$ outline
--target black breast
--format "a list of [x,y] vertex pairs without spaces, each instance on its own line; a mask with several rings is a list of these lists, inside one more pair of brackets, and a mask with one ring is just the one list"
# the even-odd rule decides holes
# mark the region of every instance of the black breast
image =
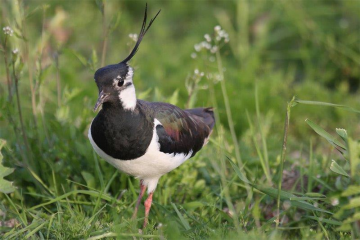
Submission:
[[122,160],[128,160],[135,159],[144,155],[151,141],[153,134],[153,121],[147,117],[141,109],[137,108],[132,112],[130,111],[125,111],[121,108],[108,107],[104,104],[103,108],[94,119],[91,126],[91,134],[93,139],[97,146],[107,154],[114,158]]

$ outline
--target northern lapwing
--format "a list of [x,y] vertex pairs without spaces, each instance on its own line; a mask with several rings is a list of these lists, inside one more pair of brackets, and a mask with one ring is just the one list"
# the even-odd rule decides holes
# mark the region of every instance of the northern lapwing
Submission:
[[92,122],[88,134],[89,139],[96,153],[120,171],[140,179],[140,193],[134,211],[133,218],[135,218],[142,198],[147,187],[148,197],[145,202],[145,218],[143,228],[147,225],[148,217],[152,202],[153,193],[161,176],[176,168],[188,159],[194,156],[207,142],[215,123],[214,115],[212,108],[199,108],[183,110],[171,104],[160,102],[149,102],[137,99],[133,79],[134,70],[128,64],[137,51],[144,36],[160,12],[152,19],[147,27],[147,5],[146,8],[142,27],[135,46],[127,58],[119,63],[102,67],[95,72],[94,78],[99,91],[98,99],[95,105],[94,112],[102,105],[102,108]]

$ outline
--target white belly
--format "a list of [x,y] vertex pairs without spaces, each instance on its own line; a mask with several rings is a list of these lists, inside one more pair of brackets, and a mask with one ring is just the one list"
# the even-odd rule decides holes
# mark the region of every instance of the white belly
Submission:
[[144,155],[138,158],[130,160],[124,160],[116,159],[110,156],[100,149],[96,144],[93,139],[91,135],[91,125],[89,129],[88,137],[94,149],[98,155],[115,167],[121,171],[137,178],[143,179],[146,186],[148,186],[148,193],[154,191],[156,187],[158,181],[161,176],[167,173],[176,168],[189,158],[192,154],[191,150],[187,155],[183,154],[172,154],[164,153],[160,151],[160,145],[158,141],[158,137],[156,131],[156,126],[161,124],[156,118],[154,124],[153,136],[149,146]]

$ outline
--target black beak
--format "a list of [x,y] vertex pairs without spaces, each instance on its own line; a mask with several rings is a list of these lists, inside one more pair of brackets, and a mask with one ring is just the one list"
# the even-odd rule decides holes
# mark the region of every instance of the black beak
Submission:
[[107,98],[109,95],[110,94],[104,93],[102,90],[99,94],[98,99],[95,105],[94,110],[95,111],[98,109],[101,104],[103,104],[103,103]]

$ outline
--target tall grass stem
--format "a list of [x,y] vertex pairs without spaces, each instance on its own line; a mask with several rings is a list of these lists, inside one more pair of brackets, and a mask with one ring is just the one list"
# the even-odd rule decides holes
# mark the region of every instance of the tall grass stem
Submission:
[[263,128],[263,126],[260,115],[260,111],[258,95],[258,86],[256,82],[255,87],[255,98],[256,112],[258,123],[258,127],[260,132],[262,143],[263,153],[264,159],[263,157],[264,163],[264,172],[268,182],[269,185],[272,186],[272,182],[270,174],[269,161],[268,155],[267,146],[266,140]]
[[102,19],[103,41],[102,48],[101,63],[101,67],[103,67],[105,63],[106,54],[108,38],[108,29],[106,25],[106,1],[102,1],[102,5],[103,3],[101,14],[102,12]]
[[235,150],[235,155],[238,163],[241,169],[243,168],[243,165],[240,152],[239,145],[235,131],[234,124],[231,111],[229,100],[226,88],[225,83],[224,73],[222,63],[221,56],[219,51],[216,51],[216,58],[218,66],[218,71],[220,75],[221,79],[220,83],[224,101],[225,105],[226,113],[230,130]]
[[287,144],[287,139],[289,128],[290,118],[291,108],[293,105],[294,100],[295,102],[295,97],[293,97],[291,101],[287,104],[286,114],[284,128],[284,132],[282,149],[280,166],[278,182],[278,186],[277,205],[277,211],[276,224],[276,228],[278,228],[280,221],[280,197],[282,185],[282,181],[284,164],[286,156]]
[[17,106],[18,110],[19,118],[21,129],[23,139],[27,154],[25,155],[26,157],[24,158],[28,160],[29,157],[31,157],[31,153],[28,141],[27,133],[26,132],[22,114],[21,104],[20,99],[19,88],[18,84],[19,80],[18,76],[16,75],[15,66],[15,60],[13,63],[13,72],[15,87],[15,91],[17,102]]

